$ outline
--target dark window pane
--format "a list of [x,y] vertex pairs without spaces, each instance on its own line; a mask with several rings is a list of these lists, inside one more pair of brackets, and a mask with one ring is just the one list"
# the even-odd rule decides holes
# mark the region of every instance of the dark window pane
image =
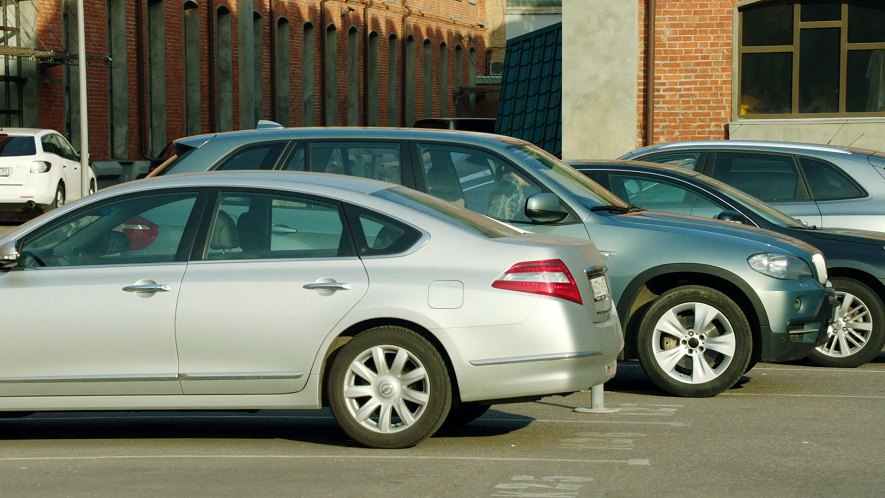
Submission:
[[803,29],[800,36],[799,113],[833,113],[838,111],[840,56],[840,28],[828,28],[826,29]]
[[646,161],[663,164],[666,164],[692,170],[696,170],[701,154],[700,152],[690,152],[688,153],[673,153],[641,158],[642,161]]
[[885,3],[880,0],[855,0],[849,3],[848,16],[848,43],[881,42],[885,41]]
[[[20,137],[4,135],[0,135],[0,157],[27,156],[36,154],[36,147],[34,138],[29,136]],[[51,152],[44,143],[43,145],[44,151]]]
[[851,112],[885,112],[885,50],[866,50],[862,51],[848,51],[847,70],[847,90],[846,111]]
[[277,161],[285,146],[285,142],[276,142],[274,143],[267,143],[247,148],[237,152],[216,169],[220,170],[249,170],[272,169]]
[[802,2],[800,18],[802,22],[815,21],[820,21],[841,20],[841,0],[806,0]]
[[801,157],[800,161],[809,185],[814,200],[828,200],[858,198],[864,195],[860,188],[840,170],[830,164],[820,161]]
[[792,90],[792,53],[755,53],[742,55],[741,93],[740,114],[774,114],[791,112]]
[[791,45],[793,37],[793,10],[791,2],[779,2],[767,3],[750,6],[741,10],[742,18],[742,46]]
[[778,201],[788,201],[797,199],[799,176],[791,156],[732,152],[718,152],[716,156],[713,174],[714,178],[767,202]]

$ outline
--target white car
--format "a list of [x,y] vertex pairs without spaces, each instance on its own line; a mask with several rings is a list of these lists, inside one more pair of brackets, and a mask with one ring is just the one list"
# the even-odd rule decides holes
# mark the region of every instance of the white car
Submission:
[[463,424],[481,415],[493,404],[576,392],[602,383],[614,376],[623,338],[602,258],[590,241],[526,233],[418,191],[372,180],[326,174],[267,172],[176,175],[113,187],[32,220],[0,239],[0,412],[66,410],[243,409],[306,409],[329,405],[336,420],[353,439],[372,448],[410,447],[432,434],[443,424]]
[[[53,130],[45,129],[15,128],[1,128],[0,133],[0,212],[21,212],[47,210],[63,205],[68,201],[75,200],[83,197],[82,189],[80,157],[65,137]],[[95,192],[97,183],[95,173],[89,167],[87,195]]]

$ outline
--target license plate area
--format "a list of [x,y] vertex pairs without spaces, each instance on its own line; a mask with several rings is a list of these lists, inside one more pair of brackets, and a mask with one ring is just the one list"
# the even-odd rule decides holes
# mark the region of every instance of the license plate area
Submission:
[[12,171],[12,167],[0,167],[0,177],[7,177],[11,176]]
[[605,299],[609,296],[609,291],[607,283],[604,275],[594,277],[590,278],[590,282],[593,292],[594,301],[600,301]]

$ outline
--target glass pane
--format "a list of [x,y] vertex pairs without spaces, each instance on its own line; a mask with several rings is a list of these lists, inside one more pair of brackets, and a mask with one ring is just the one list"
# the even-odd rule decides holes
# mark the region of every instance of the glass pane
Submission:
[[831,113],[838,112],[839,91],[840,51],[840,29],[836,28],[826,29],[805,29],[801,31],[800,40],[799,113]]
[[761,53],[759,54],[743,54],[742,62],[740,115],[790,113],[792,97],[792,53]]
[[851,112],[885,112],[885,50],[874,50],[870,51],[848,51],[847,70],[847,92],[846,111]]
[[774,155],[751,153],[727,152],[718,152],[716,156],[713,177],[736,188],[767,202],[795,200],[798,189],[799,176],[791,156]]
[[646,157],[640,158],[640,160],[662,164],[666,164],[692,170],[696,170],[701,154],[700,152],[690,152],[688,153],[677,153],[663,154],[650,157]]
[[837,168],[824,162],[801,157],[800,161],[809,185],[814,200],[825,200],[846,199],[862,197],[863,193],[853,181]]
[[708,199],[683,186],[673,184],[665,181],[632,175],[621,175],[611,174],[610,181],[612,191],[631,204],[648,209],[703,217],[714,218],[726,208],[715,204]]
[[359,248],[360,255],[382,255],[395,254],[409,249],[421,237],[421,233],[410,227],[380,214],[361,210],[357,216],[366,242],[365,246]]
[[791,2],[780,1],[778,2],[768,3],[749,6],[741,10],[742,26],[742,46],[792,45],[793,35],[793,10]]
[[220,170],[249,170],[272,169],[276,163],[285,146],[285,142],[275,142],[262,144],[242,150],[237,152],[216,169]]
[[802,22],[815,21],[820,21],[841,20],[841,0],[804,0],[802,3],[800,17]]
[[848,43],[875,42],[885,42],[885,4],[880,0],[855,0],[849,3],[848,16]]

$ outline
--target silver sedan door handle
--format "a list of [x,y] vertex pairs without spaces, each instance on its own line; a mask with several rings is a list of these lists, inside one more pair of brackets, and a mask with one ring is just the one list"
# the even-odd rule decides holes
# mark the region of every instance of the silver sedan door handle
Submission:
[[167,292],[172,290],[172,286],[168,284],[148,283],[138,283],[123,287],[122,290],[127,292],[146,293]]
[[319,281],[303,285],[303,289],[314,290],[324,290],[328,291],[347,290],[351,290],[351,285],[348,283],[339,282],[332,280],[334,281]]

